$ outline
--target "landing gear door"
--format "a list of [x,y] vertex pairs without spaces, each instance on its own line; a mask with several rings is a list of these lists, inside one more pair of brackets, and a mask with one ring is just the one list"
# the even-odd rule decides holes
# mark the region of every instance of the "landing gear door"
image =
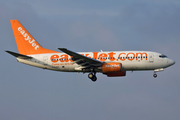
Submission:
[[149,53],[149,62],[153,62],[154,60],[154,54],[153,53]]

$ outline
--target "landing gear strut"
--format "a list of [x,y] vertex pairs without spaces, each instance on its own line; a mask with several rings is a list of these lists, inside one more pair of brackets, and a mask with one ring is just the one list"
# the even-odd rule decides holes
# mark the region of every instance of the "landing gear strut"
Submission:
[[95,71],[93,75],[93,73],[89,73],[88,76],[94,83],[97,79],[96,74],[96,73]]
[[164,68],[159,68],[161,69],[156,69],[155,68],[153,77],[156,78],[157,76],[156,72],[164,71]]

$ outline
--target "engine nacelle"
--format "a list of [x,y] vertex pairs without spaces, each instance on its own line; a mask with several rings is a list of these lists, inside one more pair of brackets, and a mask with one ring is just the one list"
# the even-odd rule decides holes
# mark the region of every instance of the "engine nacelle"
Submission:
[[126,76],[126,71],[121,71],[123,72],[119,72],[107,73],[105,74],[109,77],[115,77]]
[[122,64],[120,63],[104,63],[102,66],[102,73],[107,73],[120,72],[122,68]]

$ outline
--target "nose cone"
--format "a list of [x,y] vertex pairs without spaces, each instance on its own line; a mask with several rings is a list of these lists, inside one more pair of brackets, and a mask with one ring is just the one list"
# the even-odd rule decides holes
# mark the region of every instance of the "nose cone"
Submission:
[[168,63],[170,67],[171,66],[175,64],[175,61],[170,59],[168,59]]

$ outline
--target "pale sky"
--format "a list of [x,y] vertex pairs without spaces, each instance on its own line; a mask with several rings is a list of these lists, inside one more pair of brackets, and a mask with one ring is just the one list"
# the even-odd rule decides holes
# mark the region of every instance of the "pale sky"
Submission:
[[[92,120],[180,120],[180,89],[179,62],[180,58],[179,54],[180,48],[180,1],[178,0],[94,0],[10,0],[0,0],[0,55],[1,67],[0,71],[1,75],[0,82],[0,120]],[[153,78],[153,71],[127,72],[127,77],[107,77],[101,73],[97,74],[98,79],[97,82],[93,82],[86,76],[89,74],[75,73],[68,73],[45,70],[18,63],[15,58],[3,51],[8,50],[18,52],[14,37],[10,23],[10,19],[18,19],[32,35],[43,47],[50,49],[55,50],[59,47],[64,47],[76,52],[97,51],[114,51],[137,50],[144,50],[158,52],[166,55],[170,58],[176,61],[176,64],[159,73],[156,79]]]

